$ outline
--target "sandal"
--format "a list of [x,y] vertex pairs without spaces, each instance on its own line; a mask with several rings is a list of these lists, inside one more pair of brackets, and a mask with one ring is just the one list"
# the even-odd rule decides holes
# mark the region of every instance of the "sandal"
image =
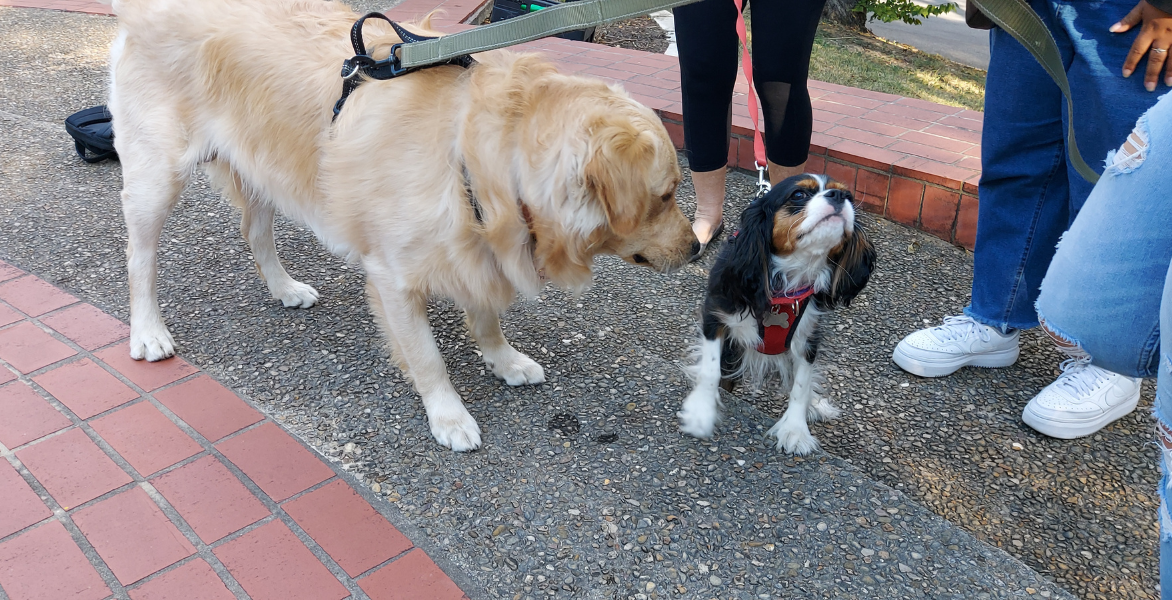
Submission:
[[690,262],[696,262],[705,252],[710,243],[718,239],[723,233],[725,226],[723,216],[712,232],[708,241],[701,242],[699,251],[690,259]]

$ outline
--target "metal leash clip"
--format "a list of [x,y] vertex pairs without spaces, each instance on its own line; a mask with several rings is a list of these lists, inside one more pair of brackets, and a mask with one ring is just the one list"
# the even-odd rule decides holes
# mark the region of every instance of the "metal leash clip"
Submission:
[[756,194],[756,198],[760,198],[766,195],[771,189],[771,185],[767,176],[767,169],[755,160],[754,163],[758,173],[758,178],[757,185],[758,189]]

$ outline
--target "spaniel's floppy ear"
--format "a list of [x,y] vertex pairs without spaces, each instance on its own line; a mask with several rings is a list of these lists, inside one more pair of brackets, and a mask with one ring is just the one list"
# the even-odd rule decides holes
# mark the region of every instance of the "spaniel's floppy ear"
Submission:
[[645,209],[645,198],[649,193],[646,170],[653,160],[656,150],[656,139],[653,132],[636,130],[628,121],[603,118],[590,127],[589,157],[584,167],[585,185],[592,195],[602,204],[611,230],[620,235],[629,235],[637,229]]
[[873,270],[876,259],[876,252],[868,236],[856,217],[852,233],[837,250],[829,256],[833,271],[829,289],[816,295],[815,299],[819,308],[826,310],[841,307],[847,307],[866,285]]
[[709,285],[709,294],[717,294],[731,300],[734,305],[748,307],[755,318],[762,318],[770,305],[770,274],[772,251],[773,212],[765,210],[763,202],[754,202],[742,213],[739,231],[724,246],[711,274]]

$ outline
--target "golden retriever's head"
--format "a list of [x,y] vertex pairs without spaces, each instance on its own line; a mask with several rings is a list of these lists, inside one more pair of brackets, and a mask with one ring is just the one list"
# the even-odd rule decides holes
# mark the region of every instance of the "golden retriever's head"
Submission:
[[639,108],[602,115],[586,125],[590,148],[583,171],[587,192],[604,210],[607,222],[606,232],[602,232],[598,247],[600,251],[617,255],[628,262],[649,267],[660,272],[668,272],[685,264],[697,251],[699,242],[676,202],[675,192],[681,178],[676,152],[662,124],[649,109]]
[[592,281],[593,258],[599,254],[614,254],[626,261],[666,272],[684,265],[700,245],[674,198],[681,177],[676,151],[659,117],[619,88],[596,79],[558,73],[554,65],[538,55],[497,51],[478,55],[479,65],[469,71],[466,120],[463,129],[463,158],[483,202],[489,243],[505,256],[516,248],[518,224],[524,223],[532,246],[533,262],[545,279],[574,290],[584,290]]

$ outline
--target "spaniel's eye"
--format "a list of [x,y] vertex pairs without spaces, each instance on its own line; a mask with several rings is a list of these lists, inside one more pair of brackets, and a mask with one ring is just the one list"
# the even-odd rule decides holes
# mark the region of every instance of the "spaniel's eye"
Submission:
[[810,195],[807,191],[798,191],[793,194],[792,199],[796,201],[805,201],[809,199]]

